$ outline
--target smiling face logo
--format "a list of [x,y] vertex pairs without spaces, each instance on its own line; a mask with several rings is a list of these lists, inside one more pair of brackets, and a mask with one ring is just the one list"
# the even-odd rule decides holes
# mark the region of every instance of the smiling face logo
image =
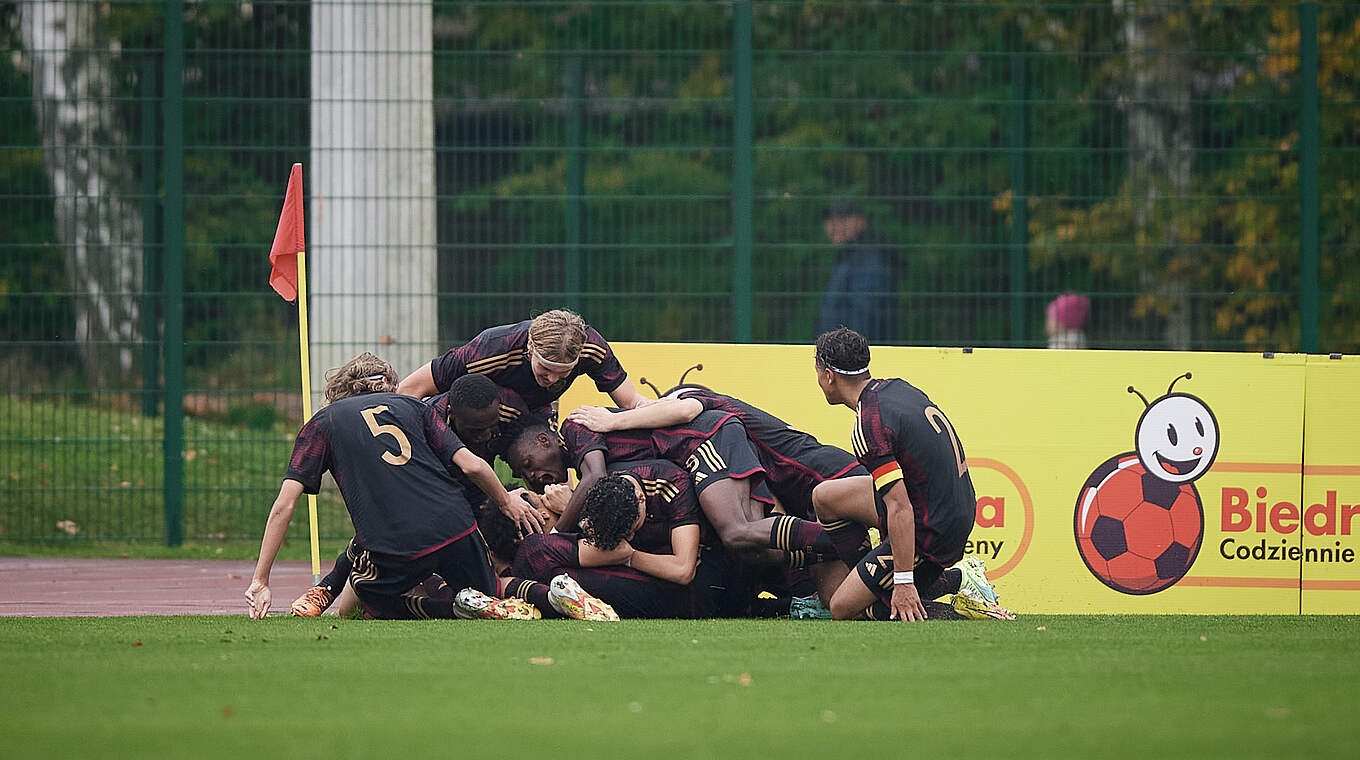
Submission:
[[1120,593],[1142,595],[1164,590],[1183,578],[1195,560],[1202,541],[1204,524],[1201,500],[1192,482],[1211,468],[1219,447],[1219,428],[1211,411],[1202,400],[1189,394],[1172,392],[1176,381],[1192,378],[1187,372],[1173,380],[1166,394],[1150,403],[1130,385],[1127,391],[1138,395],[1146,405],[1135,429],[1135,450],[1109,458],[1091,473],[1078,494],[1074,519],[1075,536],[1080,555],[1093,576]]
[[1138,458],[1146,470],[1164,480],[1175,483],[1183,483],[1198,479],[1212,464],[1218,451],[1218,428],[1214,416],[1201,399],[1188,394],[1169,392],[1146,407],[1138,422],[1135,434],[1135,445]]

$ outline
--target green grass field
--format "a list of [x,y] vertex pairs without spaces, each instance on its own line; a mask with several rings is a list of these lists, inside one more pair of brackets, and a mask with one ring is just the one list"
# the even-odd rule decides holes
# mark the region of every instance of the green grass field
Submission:
[[236,618],[0,619],[0,708],[5,716],[6,757],[303,757],[428,756],[512,758],[930,757],[1354,757],[1355,685],[1360,678],[1360,617],[1090,617],[1034,616],[1009,624],[987,622],[907,624],[768,621],[484,622],[385,622],[275,617],[259,622]]

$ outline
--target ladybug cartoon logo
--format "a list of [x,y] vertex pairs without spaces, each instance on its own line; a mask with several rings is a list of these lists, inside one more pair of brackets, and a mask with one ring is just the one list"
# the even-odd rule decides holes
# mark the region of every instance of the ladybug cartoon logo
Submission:
[[1111,589],[1131,595],[1153,594],[1172,586],[1186,574],[1194,562],[1203,540],[1204,519],[1201,500],[1193,483],[1212,466],[1219,447],[1219,430],[1215,417],[1205,402],[1191,394],[1172,392],[1177,381],[1192,378],[1189,372],[1174,379],[1165,394],[1151,403],[1130,385],[1127,390],[1143,400],[1145,407],[1134,432],[1135,450],[1112,457],[1095,469],[1083,484],[1076,502],[1074,528],[1079,553],[1092,574]]

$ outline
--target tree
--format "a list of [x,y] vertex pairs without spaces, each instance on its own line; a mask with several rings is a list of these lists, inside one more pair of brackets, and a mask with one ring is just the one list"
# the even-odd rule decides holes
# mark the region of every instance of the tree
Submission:
[[57,239],[64,251],[67,274],[73,291],[74,335],[91,385],[114,385],[133,368],[133,349],[139,337],[139,293],[142,283],[142,230],[140,209],[128,196],[134,180],[115,104],[116,85],[112,62],[117,55],[116,47],[98,31],[106,5],[42,0],[20,5],[20,30],[32,71],[34,109],[40,130],[47,172],[54,196]]

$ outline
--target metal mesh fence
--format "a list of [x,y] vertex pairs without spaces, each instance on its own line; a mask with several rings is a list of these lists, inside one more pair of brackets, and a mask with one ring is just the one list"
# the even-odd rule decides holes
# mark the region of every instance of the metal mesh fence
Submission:
[[[483,329],[562,305],[577,309],[610,340],[809,342],[824,325],[853,320],[879,343],[1035,347],[1049,344],[1047,305],[1069,291],[1090,299],[1082,335],[1091,348],[1360,351],[1360,247],[1353,210],[1360,167],[1360,4],[1199,3],[763,2],[80,2],[27,0],[0,3],[0,119],[0,405],[0,538],[255,538],[300,421],[296,311],[267,288],[268,253],[290,164],[306,163],[317,371],[362,348],[393,358],[401,373]],[[324,495],[322,534],[339,537],[350,529],[342,504]]]

